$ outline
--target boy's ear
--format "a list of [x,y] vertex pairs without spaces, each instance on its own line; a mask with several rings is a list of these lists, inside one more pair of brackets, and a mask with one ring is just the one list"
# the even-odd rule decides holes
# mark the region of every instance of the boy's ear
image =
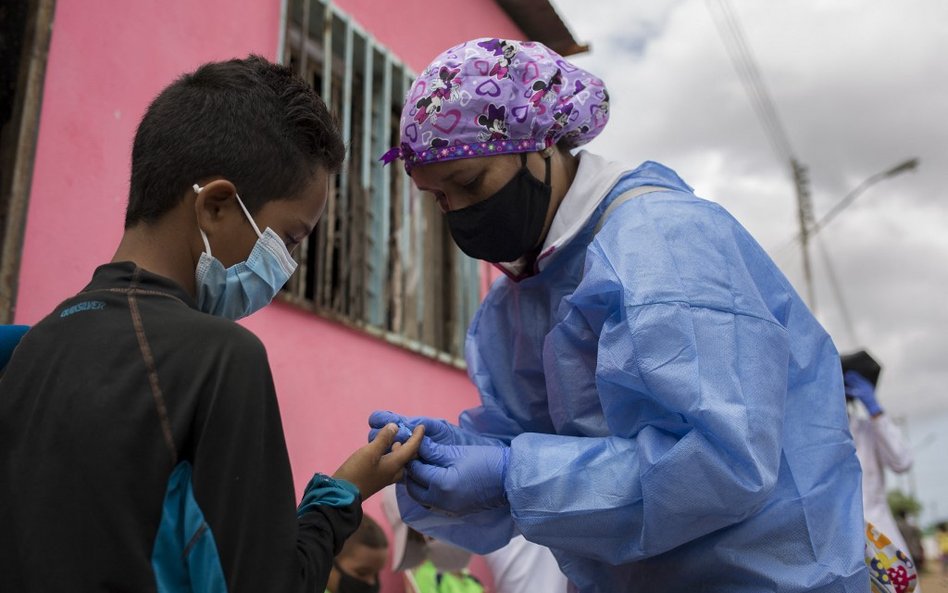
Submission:
[[225,179],[217,179],[204,185],[197,194],[195,201],[195,212],[199,225],[206,233],[210,234],[212,228],[230,216],[236,213],[235,210],[239,208],[236,199],[237,190],[234,184]]

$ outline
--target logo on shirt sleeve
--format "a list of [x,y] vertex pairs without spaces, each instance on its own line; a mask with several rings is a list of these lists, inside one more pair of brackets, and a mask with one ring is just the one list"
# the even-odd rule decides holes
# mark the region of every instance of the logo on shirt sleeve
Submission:
[[60,317],[63,318],[67,317],[76,313],[87,311],[101,310],[105,308],[106,304],[101,301],[84,301],[64,309],[60,312]]

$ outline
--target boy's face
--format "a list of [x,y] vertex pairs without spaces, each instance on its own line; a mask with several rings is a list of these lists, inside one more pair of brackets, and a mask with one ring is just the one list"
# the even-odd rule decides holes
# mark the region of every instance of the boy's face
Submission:
[[[256,213],[251,213],[261,233],[269,227],[282,239],[291,253],[296,249],[304,238],[310,234],[324,211],[328,196],[329,174],[321,166],[300,195],[265,203]],[[257,237],[252,227],[239,209],[234,223],[225,229],[220,229],[216,237],[211,238],[213,254],[226,268],[246,260],[257,241]]]
[[378,583],[378,576],[384,567],[388,557],[388,548],[373,548],[352,542],[350,546],[348,543],[335,561],[339,568],[333,567],[328,584],[329,591],[338,592],[340,576],[338,573],[340,569],[350,576],[371,585]]

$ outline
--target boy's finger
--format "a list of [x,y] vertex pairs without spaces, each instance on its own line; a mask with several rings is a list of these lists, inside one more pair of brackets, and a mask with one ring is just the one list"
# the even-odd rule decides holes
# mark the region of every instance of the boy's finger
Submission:
[[369,416],[368,421],[369,426],[376,429],[381,428],[387,424],[404,422],[405,418],[393,412],[382,410],[375,411]]
[[391,422],[381,429],[369,445],[378,456],[384,455],[391,448],[398,430],[398,426]]
[[397,449],[393,449],[390,455],[393,462],[398,464],[398,466],[402,466],[416,456],[424,434],[424,425],[418,425],[413,432],[411,438],[406,441]]
[[[399,424],[395,440],[399,442],[403,442],[409,439],[411,435],[411,430],[407,425]],[[374,440],[381,428],[371,428],[368,434],[368,441],[370,442]]]

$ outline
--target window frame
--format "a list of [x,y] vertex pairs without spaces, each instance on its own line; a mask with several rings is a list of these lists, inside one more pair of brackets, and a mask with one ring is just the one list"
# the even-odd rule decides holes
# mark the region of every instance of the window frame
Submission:
[[398,141],[398,124],[402,98],[406,95],[416,74],[345,12],[326,0],[282,0],[278,56],[314,86],[332,111],[339,115],[343,138],[350,151],[331,189],[327,209],[312,235],[299,247],[299,271],[278,298],[283,301],[408,350],[459,368],[465,368],[463,355],[466,330],[480,301],[483,282],[481,264],[463,254],[453,243],[436,202],[416,189],[401,165],[383,166],[378,157]]

